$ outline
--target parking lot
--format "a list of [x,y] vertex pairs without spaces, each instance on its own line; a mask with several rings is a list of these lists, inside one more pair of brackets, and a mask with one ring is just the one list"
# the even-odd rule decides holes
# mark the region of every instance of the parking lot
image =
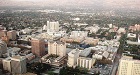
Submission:
[[89,71],[93,74],[101,73],[99,74],[102,75],[110,75],[110,73],[112,69],[112,65],[105,64],[107,65],[101,64],[97,64]]

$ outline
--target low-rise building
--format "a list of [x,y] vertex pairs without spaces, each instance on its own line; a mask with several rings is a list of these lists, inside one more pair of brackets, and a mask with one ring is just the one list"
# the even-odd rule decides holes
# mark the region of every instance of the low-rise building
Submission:
[[127,38],[136,38],[136,34],[130,33],[128,33],[127,36]]
[[126,32],[125,28],[119,28],[117,32],[117,33],[121,34],[119,33],[126,33]]
[[104,53],[102,52],[95,52],[92,56],[92,58],[99,60],[102,60],[103,58],[102,54]]
[[91,37],[86,37],[83,42],[87,44],[97,45],[99,41],[99,39],[89,38]]
[[78,38],[78,37],[82,38],[87,37],[88,32],[86,31],[72,31],[70,37],[71,38]]

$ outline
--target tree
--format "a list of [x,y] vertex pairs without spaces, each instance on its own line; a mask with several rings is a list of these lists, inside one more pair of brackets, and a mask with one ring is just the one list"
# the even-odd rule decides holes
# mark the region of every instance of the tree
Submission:
[[46,72],[50,75],[55,75],[55,73],[51,71]]

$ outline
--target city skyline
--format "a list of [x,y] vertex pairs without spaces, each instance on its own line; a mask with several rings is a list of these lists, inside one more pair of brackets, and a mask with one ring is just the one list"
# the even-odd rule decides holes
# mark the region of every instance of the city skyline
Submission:
[[139,3],[140,5],[140,0],[0,0],[0,75],[47,75],[107,75],[140,75],[140,14],[140,10]]

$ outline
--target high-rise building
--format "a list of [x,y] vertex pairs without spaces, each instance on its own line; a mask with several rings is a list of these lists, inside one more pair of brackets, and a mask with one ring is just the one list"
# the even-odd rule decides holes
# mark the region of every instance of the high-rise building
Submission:
[[118,75],[140,75],[140,60],[135,60],[131,57],[125,56],[121,58],[118,70]]
[[7,35],[7,30],[0,30],[0,38]]
[[3,41],[7,44],[9,43],[9,40],[8,36],[5,36],[1,37],[2,40]]
[[140,31],[140,25],[139,24],[135,24],[135,27],[137,31]]
[[66,43],[65,42],[57,41],[48,41],[48,54],[53,54],[57,55],[62,56],[62,57],[66,55]]
[[26,58],[23,56],[13,56],[11,59],[11,63],[12,73],[15,74],[22,74],[27,72],[26,65]]
[[32,53],[36,55],[37,56],[43,56],[45,53],[45,43],[44,39],[34,39],[34,38],[31,40],[32,50],[31,49]]
[[47,30],[47,25],[44,25],[43,28],[43,30]]
[[86,31],[72,31],[70,37],[73,38],[78,38],[78,37],[82,38],[87,37],[88,32]]
[[47,31],[50,32],[55,32],[59,31],[59,22],[58,21],[56,22],[51,22],[47,21]]
[[3,59],[2,63],[3,61],[3,69],[8,71],[11,72],[12,71],[11,66],[11,58],[9,57],[10,58]]
[[70,67],[76,67],[77,65],[77,60],[79,56],[80,51],[78,50],[80,49],[76,49],[72,50],[72,51],[68,53],[68,60],[67,65]]
[[138,35],[138,43],[140,43],[140,35]]
[[12,40],[16,40],[17,36],[16,34],[17,34],[15,30],[11,30],[13,31],[8,31],[7,34],[8,38]]
[[83,57],[79,57],[77,60],[77,66],[85,68],[90,69],[92,68],[94,63],[95,63],[95,59]]
[[4,55],[7,51],[7,45],[4,41],[0,40],[0,57],[1,57],[3,53]]

